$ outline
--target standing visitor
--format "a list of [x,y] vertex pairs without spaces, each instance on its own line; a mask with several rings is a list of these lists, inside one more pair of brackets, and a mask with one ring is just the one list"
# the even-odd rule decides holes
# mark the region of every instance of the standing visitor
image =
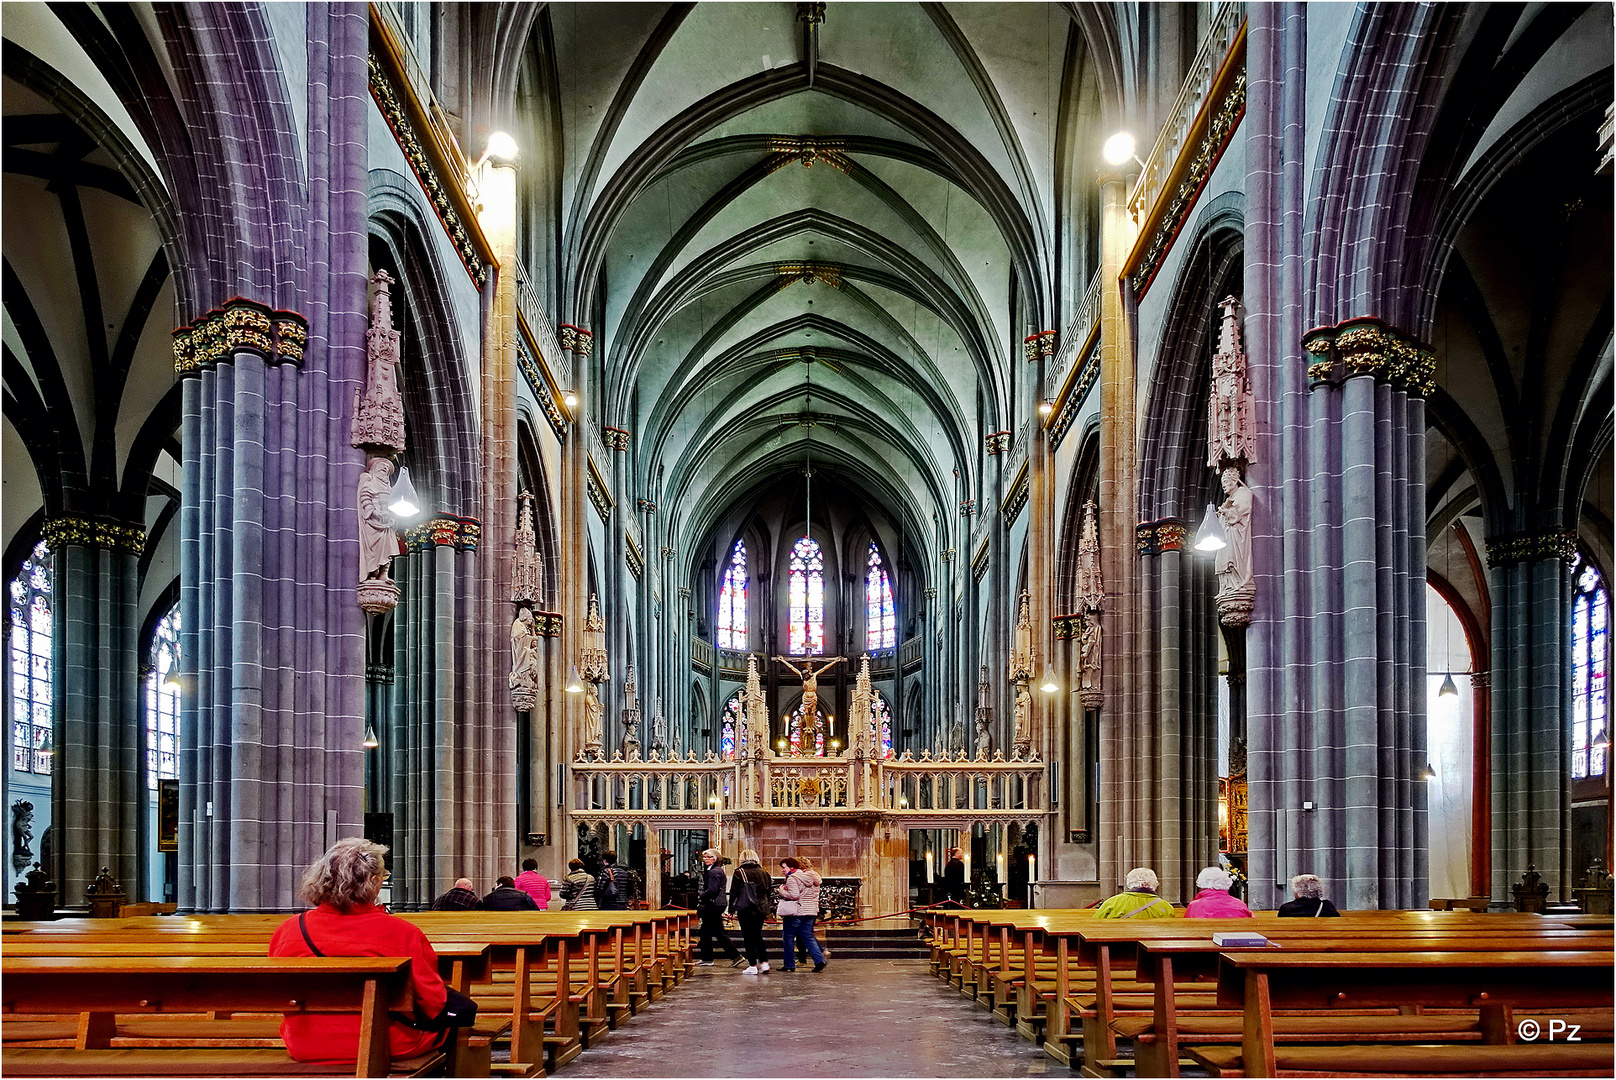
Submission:
[[1330,900],[1324,898],[1324,887],[1320,878],[1311,874],[1294,875],[1290,883],[1294,898],[1279,907],[1276,913],[1282,917],[1340,917],[1340,913]]
[[[472,1022],[476,1008],[464,995],[451,994],[439,974],[437,958],[425,934],[413,924],[389,914],[375,903],[387,874],[383,862],[387,848],[361,838],[341,839],[307,870],[297,895],[312,908],[285,921],[273,934],[267,953],[272,957],[345,956],[409,957],[415,1004],[414,1027],[393,1019],[388,1024],[389,1051],[395,1063],[432,1051],[442,1043],[449,1027]],[[354,1014],[345,1015],[298,1012],[285,1015],[279,1032],[289,1054],[298,1062],[356,1062],[358,1057],[361,1018]]]
[[569,873],[561,884],[561,894],[564,901],[563,910],[574,911],[590,911],[599,910],[595,897],[595,879],[585,870],[583,862],[579,859],[575,858],[569,861]]
[[732,966],[741,966],[745,959],[729,937],[723,923],[726,900],[726,883],[724,871],[718,861],[718,850],[709,848],[700,853],[705,868],[702,873],[702,885],[697,902],[697,912],[700,919],[699,940],[700,957],[697,966],[712,966],[714,943],[724,950],[726,958],[732,960]]
[[595,896],[598,907],[602,910],[628,910],[632,889],[632,880],[627,869],[617,865],[617,855],[615,851],[605,851],[602,856],[604,865],[596,880]]
[[962,849],[957,846],[948,849],[943,875],[945,899],[964,904],[966,893],[966,870],[962,855]]
[[1209,917],[1220,918],[1253,917],[1253,913],[1243,901],[1232,896],[1230,892],[1233,882],[1231,875],[1221,867],[1214,866],[1203,869],[1198,875],[1196,882],[1199,891],[1194,899],[1186,906],[1185,917],[1200,918]]
[[729,911],[736,916],[742,928],[746,958],[749,965],[743,974],[760,974],[769,972],[762,929],[768,910],[772,879],[761,867],[758,853],[751,848],[740,851],[740,865],[732,877],[729,893]]
[[1125,891],[1117,894],[1103,902],[1095,913],[1097,918],[1175,918],[1177,914],[1172,905],[1158,896],[1159,880],[1156,874],[1148,868],[1133,868],[1125,877]]
[[813,972],[822,972],[827,965],[821,947],[814,934],[814,926],[819,909],[819,900],[822,878],[804,862],[795,858],[787,858],[781,862],[784,880],[780,890],[780,902],[778,910],[783,922],[783,971],[794,971],[797,946],[804,947],[814,963]]
[[537,860],[530,858],[522,862],[522,873],[516,877],[514,883],[515,887],[531,896],[540,910],[546,909],[551,899],[551,885],[549,879],[538,872]]

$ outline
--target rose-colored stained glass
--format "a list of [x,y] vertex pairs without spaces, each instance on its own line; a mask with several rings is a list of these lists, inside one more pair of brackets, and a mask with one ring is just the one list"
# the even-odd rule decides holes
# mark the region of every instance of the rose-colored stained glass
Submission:
[[824,595],[823,558],[819,544],[808,537],[802,537],[794,546],[789,567],[789,652],[794,655],[823,655],[824,620],[823,599]]

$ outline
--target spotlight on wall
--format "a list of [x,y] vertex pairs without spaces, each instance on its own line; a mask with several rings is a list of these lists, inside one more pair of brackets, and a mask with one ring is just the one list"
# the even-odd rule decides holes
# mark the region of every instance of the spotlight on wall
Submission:
[[491,159],[500,164],[514,165],[519,154],[519,148],[513,137],[502,131],[493,131],[489,136],[485,151],[477,163],[478,168]]
[[576,664],[572,664],[567,682],[564,687],[564,691],[570,693],[583,693],[584,689],[579,674]]
[[178,694],[184,690],[184,677],[180,674],[177,656],[170,665],[162,683],[162,689]]
[[1437,773],[1433,766],[1428,762],[1425,766],[1420,776],[1421,780],[1430,781],[1437,778]]
[[388,508],[399,520],[410,520],[420,515],[420,500],[411,480],[407,467],[400,467],[398,477],[392,489],[392,497]]
[[1059,689],[1059,685],[1056,679],[1052,666],[1046,664],[1046,668],[1040,683],[1040,690],[1046,693],[1056,693]]
[[1438,691],[1438,697],[1445,698],[1456,698],[1458,695],[1458,689],[1454,679],[1452,673],[1447,673]]
[[379,745],[379,741],[375,733],[373,726],[367,721],[362,744],[366,749],[376,749]]
[[563,397],[563,402],[569,410],[575,408],[578,404],[578,397],[573,391],[567,391]]
[[1119,132],[1108,138],[1102,149],[1102,155],[1105,161],[1114,166],[1119,166],[1130,160],[1139,161],[1135,156],[1136,144],[1134,137],[1126,132]]
[[1053,402],[1045,400],[1040,402],[1038,409],[1041,415],[1046,417],[1052,413],[1054,408]]
[[1206,552],[1215,552],[1227,546],[1226,536],[1213,503],[1208,503],[1206,514],[1196,536],[1194,546],[1196,550]]

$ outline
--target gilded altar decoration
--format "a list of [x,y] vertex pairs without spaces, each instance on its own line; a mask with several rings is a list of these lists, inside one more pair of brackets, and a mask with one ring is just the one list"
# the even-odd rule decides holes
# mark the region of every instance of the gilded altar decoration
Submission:
[[1105,597],[1100,564],[1100,550],[1097,536],[1096,503],[1090,499],[1085,505],[1079,544],[1077,576],[1078,630],[1078,661],[1080,701],[1085,709],[1100,709],[1104,703],[1102,680],[1101,616]]
[[1256,436],[1251,387],[1237,312],[1239,301],[1231,295],[1220,302],[1222,317],[1219,351],[1213,357],[1212,390],[1209,408],[1208,466],[1218,471],[1225,499],[1216,512],[1225,532],[1226,545],[1217,552],[1214,563],[1219,583],[1217,600],[1220,622],[1227,627],[1244,627],[1250,624],[1255,600],[1251,537],[1254,497],[1244,480],[1246,468],[1255,461]]
[[405,448],[405,431],[403,409],[397,374],[400,358],[400,332],[394,328],[389,287],[395,280],[382,268],[371,280],[376,290],[372,299],[371,322],[366,334],[367,372],[363,393],[356,398],[350,441],[355,448],[367,449],[379,454],[396,455]]
[[803,691],[800,713],[800,729],[801,745],[806,748],[814,746],[814,735],[821,726],[822,720],[818,708],[817,677],[845,658],[839,656],[823,659],[816,670],[812,658],[804,658],[800,669],[785,657],[777,656],[774,658],[803,680]]
[[609,680],[609,667],[605,644],[605,625],[599,609],[597,594],[591,593],[588,612],[584,627],[584,639],[580,667],[583,678],[591,684],[600,684]]

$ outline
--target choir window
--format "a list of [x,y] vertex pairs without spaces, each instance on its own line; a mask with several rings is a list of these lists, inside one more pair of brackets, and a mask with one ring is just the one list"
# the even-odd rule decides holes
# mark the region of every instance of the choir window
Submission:
[[742,650],[747,649],[748,637],[747,606],[747,572],[746,549],[743,541],[737,540],[723,578],[719,601],[718,626],[718,647],[727,649]]
[[893,755],[892,738],[892,721],[890,709],[886,700],[879,690],[873,690],[872,697],[870,723],[870,735],[872,747],[879,747],[881,758],[891,759]]
[[895,620],[890,579],[885,569],[877,545],[872,541],[869,552],[866,588],[867,624],[867,650],[889,649],[895,647]]
[[1581,557],[1573,568],[1575,587],[1572,608],[1572,750],[1571,773],[1574,779],[1604,776],[1608,757],[1608,710],[1609,596],[1601,576],[1592,563]]
[[51,600],[53,565],[51,551],[41,542],[11,584],[11,664],[13,683],[13,770],[43,774],[51,773],[52,741],[52,617]]
[[726,703],[722,712],[720,743],[721,757],[726,760],[734,760],[738,753],[743,759],[748,751],[742,692],[737,690]]
[[822,712],[813,731],[805,731],[805,714],[801,700],[786,717],[789,753],[793,756],[809,756],[826,757],[825,728],[828,720]]
[[178,642],[180,626],[179,610],[177,603],[158,621],[153,636],[145,688],[147,777],[149,789],[156,790],[158,779],[177,779],[177,739],[180,692],[178,680]]
[[823,571],[824,565],[820,545],[809,537],[802,537],[794,546],[790,563],[789,601],[790,609],[789,644],[792,655],[817,655],[823,653],[824,617],[823,603],[824,587]]

